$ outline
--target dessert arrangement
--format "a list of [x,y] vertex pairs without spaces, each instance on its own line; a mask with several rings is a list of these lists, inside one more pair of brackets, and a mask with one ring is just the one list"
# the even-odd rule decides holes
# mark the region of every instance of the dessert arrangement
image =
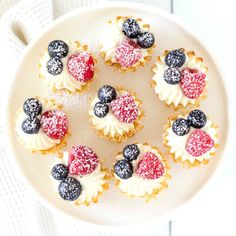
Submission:
[[[151,80],[152,87],[162,102],[175,109],[175,114],[169,117],[163,136],[163,153],[159,149],[146,143],[133,143],[124,146],[122,151],[110,157],[114,159],[113,171],[103,168],[106,164],[91,148],[81,144],[71,147],[68,151],[62,150],[67,144],[67,140],[70,136],[69,126],[70,122],[63,105],[59,104],[54,100],[36,97],[26,99],[23,104],[16,112],[16,119],[15,128],[21,145],[33,152],[39,151],[44,154],[57,154],[53,165],[49,171],[49,176],[52,186],[57,195],[63,200],[75,203],[77,205],[88,205],[98,202],[98,198],[109,186],[108,180],[111,176],[116,181],[116,185],[126,196],[144,198],[146,202],[157,197],[163,190],[167,189],[170,178],[170,160],[181,163],[183,167],[199,167],[209,162],[215,154],[219,143],[218,126],[199,108],[201,100],[207,97],[208,78],[207,73],[208,68],[204,65],[203,60],[194,53],[183,48],[166,51],[156,58],[155,64],[152,68],[153,76]],[[99,137],[104,138],[109,142],[121,143],[136,135],[137,132],[143,128],[142,120],[144,116],[143,103],[134,92],[120,86],[113,86],[105,84],[100,87],[94,96],[90,98],[88,105],[88,122],[91,128],[95,130]],[[92,82],[95,76],[95,67],[96,61],[86,45],[82,45],[77,41],[64,41],[56,39],[48,43],[47,48],[40,57],[39,66],[39,76],[54,93],[63,91],[77,96],[78,92],[84,92]],[[100,53],[106,64],[123,72],[128,71],[135,72],[138,67],[143,66],[149,60],[156,43],[155,35],[150,32],[150,26],[140,19],[124,16],[119,16],[113,21],[109,21],[102,32],[100,43]],[[60,93],[65,102],[67,97]]]

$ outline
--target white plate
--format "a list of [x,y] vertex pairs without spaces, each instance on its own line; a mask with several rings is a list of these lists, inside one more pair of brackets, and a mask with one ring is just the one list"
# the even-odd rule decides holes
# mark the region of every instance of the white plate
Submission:
[[[9,144],[9,151],[17,162],[18,167],[31,187],[45,204],[53,209],[57,209],[78,220],[98,226],[128,226],[136,224],[153,222],[157,223],[162,217],[187,201],[199,191],[210,178],[215,171],[221,160],[228,134],[228,102],[223,80],[218,68],[206,49],[193,34],[189,32],[177,18],[168,13],[153,7],[125,2],[127,3],[112,3],[88,7],[77,10],[57,20],[37,39],[27,48],[19,67],[9,97],[7,115],[7,136]],[[92,85],[91,92],[83,96],[67,96],[63,97],[53,96],[60,101],[65,101],[66,110],[69,114],[72,132],[67,148],[75,144],[84,144],[93,148],[100,156],[105,158],[107,166],[111,167],[115,155],[126,144],[134,141],[145,142],[162,148],[162,138],[163,128],[169,115],[173,114],[173,110],[164,106],[158,99],[149,83],[152,76],[151,67],[154,63],[154,58],[165,50],[183,47],[189,50],[193,50],[204,58],[204,62],[209,68],[209,95],[207,100],[202,103],[202,108],[220,125],[220,147],[210,164],[200,168],[190,169],[182,169],[180,165],[171,163],[172,167],[171,173],[172,178],[169,182],[169,188],[160,194],[157,200],[154,200],[147,204],[141,199],[131,199],[124,195],[111,182],[111,187],[100,199],[99,203],[88,207],[82,206],[78,207],[63,200],[54,192],[48,177],[53,160],[53,156],[42,156],[38,154],[31,154],[29,150],[24,150],[19,143],[14,128],[14,121],[17,108],[22,105],[25,99],[32,96],[51,96],[47,87],[37,78],[39,57],[50,41],[57,38],[62,39],[78,40],[89,45],[89,49],[93,51],[99,62],[99,69],[98,78]],[[102,84],[121,85],[136,92],[139,98],[143,100],[146,113],[144,120],[144,129],[133,138],[122,144],[116,144],[97,137],[94,131],[89,128],[86,102],[89,95],[94,94]],[[98,55],[98,36],[107,21],[113,19],[119,15],[130,15],[141,18],[151,25],[151,32],[156,33],[157,47],[151,61],[135,73],[122,74],[117,71],[113,72]]]

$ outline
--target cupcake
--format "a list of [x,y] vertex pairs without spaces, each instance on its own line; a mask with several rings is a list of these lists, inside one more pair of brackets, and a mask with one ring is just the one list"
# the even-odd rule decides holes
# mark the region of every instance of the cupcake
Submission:
[[63,158],[59,159],[57,157],[55,165],[52,168],[50,177],[55,190],[63,200],[74,202],[77,206],[78,205],[84,204],[88,206],[92,202],[96,203],[98,201],[98,197],[108,188],[108,182],[107,184],[108,177],[107,173],[102,167],[101,161],[95,152],[91,148],[81,145],[76,145],[78,146],[73,146],[69,152],[64,152]]
[[137,99],[135,94],[121,88],[116,89],[108,85],[103,85],[98,91],[97,96],[91,99],[91,103],[89,109],[89,114],[91,126],[97,131],[100,136],[112,141],[121,142],[132,136],[139,130],[142,128],[141,121],[144,114],[143,110],[141,108],[141,101]]
[[53,92],[55,92],[63,90],[69,92],[69,93],[82,92],[86,90],[93,79],[95,70],[94,63],[95,65],[95,60],[91,54],[87,50],[88,47],[85,45],[80,45],[79,41],[72,42],[68,41],[66,42],[59,40],[54,40],[49,43],[48,48],[41,56],[39,64],[39,77],[43,79]]
[[23,106],[19,109],[17,113],[16,124],[16,132],[18,133],[20,141],[25,148],[32,150],[31,152],[40,151],[44,154],[51,153],[55,153],[59,151],[62,147],[66,145],[66,140],[69,136],[69,132],[68,128],[69,126],[68,119],[66,114],[63,110],[63,106],[56,104],[54,100],[48,100],[40,98],[29,98],[24,102]]
[[199,106],[201,99],[205,98],[207,94],[207,87],[208,79],[206,75],[207,71],[207,67],[203,63],[203,59],[196,56],[194,52],[190,51],[189,52],[181,48],[171,51],[165,51],[162,56],[158,56],[154,67],[153,68],[154,75],[151,82],[157,95],[158,95],[160,100],[165,102],[166,105],[173,107],[176,109],[190,107],[188,108],[193,108],[195,106]]
[[198,109],[196,109],[185,115],[179,115],[174,117],[170,117],[168,124],[166,127],[164,137],[164,145],[168,148],[168,152],[172,157],[175,162],[181,162],[185,166],[190,167],[199,166],[203,164],[207,164],[211,158],[215,155],[216,147],[218,147],[218,126],[206,116],[204,112]]
[[100,54],[104,59],[107,64],[121,71],[134,71],[140,66],[144,66],[145,62],[151,59],[152,49],[154,47],[155,39],[154,35],[148,31],[150,27],[148,24],[144,24],[141,19],[135,19],[128,17],[123,17],[119,16],[113,21],[108,21],[107,25],[103,31],[100,42],[101,46]]
[[144,197],[148,201],[156,197],[159,192],[167,188],[167,180],[170,179],[170,175],[168,174],[169,166],[167,162],[163,157],[161,153],[157,148],[149,146],[148,144],[142,144],[139,143],[135,144],[131,144],[124,147],[123,152],[118,153],[116,157],[117,161],[114,165],[114,174],[116,181],[116,183],[122,192],[132,197]]

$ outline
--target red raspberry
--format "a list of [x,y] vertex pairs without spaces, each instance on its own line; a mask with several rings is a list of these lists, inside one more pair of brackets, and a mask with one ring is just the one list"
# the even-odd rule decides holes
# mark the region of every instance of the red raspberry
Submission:
[[79,146],[73,146],[70,152],[69,157],[68,163],[69,169],[69,173],[73,175],[83,175],[91,173],[95,170],[98,165],[99,160],[97,155],[93,151],[91,148],[81,145],[77,145]]
[[92,79],[94,75],[94,62],[93,58],[90,54],[86,52],[81,52],[83,53],[77,53],[70,56],[67,63],[68,70],[71,75],[78,81],[82,82],[86,82]]
[[199,70],[186,68],[187,69],[182,70],[181,74],[181,78],[180,85],[183,92],[185,96],[191,99],[194,99],[199,97],[202,93],[206,85],[206,80],[205,82],[206,75],[200,71]]
[[125,68],[127,68],[133,65],[139,61],[141,59],[142,55],[140,46],[133,41],[129,39],[126,38],[119,44],[118,45],[115,52],[115,58],[120,65]]
[[160,177],[164,174],[164,168],[163,164],[155,154],[151,152],[146,152],[141,160],[138,164],[138,166],[136,172],[138,175],[144,178],[151,179],[156,179]]
[[42,129],[44,133],[51,138],[56,139],[61,139],[64,137],[68,130],[68,120],[66,115],[63,111],[59,110],[50,110],[45,112],[44,112],[41,117],[41,121]]
[[187,152],[191,155],[195,157],[201,156],[202,155],[209,151],[214,145],[214,141],[206,132],[199,129],[195,129],[190,135],[188,139],[185,147]]
[[127,93],[123,94],[125,95],[120,96],[111,102],[111,109],[114,115],[119,121],[127,123],[131,123],[137,119],[139,111],[134,99],[131,94]]

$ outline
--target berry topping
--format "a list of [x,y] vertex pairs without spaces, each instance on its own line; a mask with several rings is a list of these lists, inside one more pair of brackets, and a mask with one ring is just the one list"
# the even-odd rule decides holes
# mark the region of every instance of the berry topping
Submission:
[[206,132],[199,129],[195,129],[190,135],[188,139],[185,147],[187,152],[191,155],[195,157],[201,156],[202,155],[208,152],[214,145],[214,141]]
[[105,103],[109,103],[113,100],[116,99],[117,94],[115,89],[112,86],[106,85],[102,86],[98,91],[98,97],[101,102]]
[[149,32],[144,32],[140,34],[137,38],[138,45],[142,48],[146,48],[145,49],[149,48],[153,46],[155,41],[155,38],[153,34]]
[[23,121],[23,122],[21,127],[24,133],[29,134],[37,134],[39,131],[41,124],[40,125],[40,120],[37,118],[32,119],[29,117],[27,118]]
[[166,69],[163,75],[163,76],[165,80],[168,84],[174,85],[179,83],[181,78],[181,74],[179,70],[175,67],[168,67],[170,68]]
[[187,134],[190,130],[190,126],[187,120],[182,118],[179,118],[175,120],[172,126],[172,129],[175,134],[179,136],[182,136]]
[[129,18],[125,20],[122,26],[122,31],[127,37],[131,38],[135,38],[140,34],[141,30],[137,22],[132,18]]
[[137,158],[140,153],[140,151],[137,145],[135,144],[130,144],[132,145],[128,145],[124,147],[123,152],[124,158],[128,161],[132,161],[137,159]]
[[56,57],[55,57],[53,58],[52,58],[48,61],[46,66],[47,68],[48,73],[53,75],[56,76],[62,73],[63,69],[63,64],[60,58]]
[[102,118],[106,116],[109,111],[109,106],[105,103],[101,102],[97,102],[94,107],[94,113],[97,117]]
[[71,151],[70,151],[68,163],[69,167],[69,173],[73,175],[85,175],[91,173],[95,170],[98,165],[99,160],[97,155],[93,151],[91,148],[81,145],[77,146],[72,147]]
[[54,179],[59,180],[65,179],[68,175],[69,173],[68,167],[62,164],[57,164],[53,166],[51,173]]
[[122,159],[124,160],[120,160],[115,163],[114,167],[114,171],[117,176],[122,179],[127,179],[131,177],[133,173],[133,167],[131,163],[126,160]]
[[135,64],[142,58],[142,54],[140,46],[138,44],[131,40],[126,38],[127,39],[123,39],[121,43],[119,43],[116,49],[115,54],[115,58],[120,65],[125,68],[131,67],[131,66]]
[[40,114],[41,114],[42,110],[42,105],[40,101],[35,98],[30,98],[26,100],[23,105],[23,109],[26,115],[31,116],[29,117],[34,118]]
[[164,168],[163,164],[155,154],[151,152],[146,152],[143,156],[143,157],[139,163],[137,168],[136,173],[140,176],[147,179],[156,179],[160,177],[164,174]]
[[53,40],[55,41],[51,41],[48,46],[48,52],[50,56],[50,57],[54,58],[52,57],[57,57],[61,58],[66,57],[69,51],[69,47],[68,46],[64,41],[58,40]]
[[68,178],[63,179],[60,183],[58,187],[58,191],[60,196],[65,200],[70,201],[75,201],[80,195],[82,191],[82,187],[80,183],[77,179],[70,177],[66,177]]
[[42,129],[47,136],[53,139],[62,139],[66,134],[68,130],[68,120],[66,115],[63,111],[59,110],[51,110],[44,112],[41,117],[41,121]]
[[119,121],[127,123],[131,123],[137,119],[138,117],[139,110],[136,104],[134,99],[131,94],[127,93],[125,93],[125,94],[117,98],[111,102],[111,109],[114,115]]
[[205,87],[206,83],[205,79],[206,77],[206,75],[200,71],[193,69],[185,68],[187,69],[182,70],[181,75],[181,80],[180,85],[184,95],[189,98],[192,99],[198,98],[202,93]]
[[186,56],[183,49],[177,49],[172,51],[171,51],[166,55],[165,60],[166,65],[176,67],[180,67],[184,64],[186,60]]
[[69,72],[76,80],[82,82],[86,82],[92,79],[94,75],[94,60],[92,56],[87,52],[80,52],[69,57],[67,65]]
[[207,119],[207,118],[204,112],[198,109],[191,111],[188,116],[187,119],[190,125],[195,128],[203,128],[205,126]]

